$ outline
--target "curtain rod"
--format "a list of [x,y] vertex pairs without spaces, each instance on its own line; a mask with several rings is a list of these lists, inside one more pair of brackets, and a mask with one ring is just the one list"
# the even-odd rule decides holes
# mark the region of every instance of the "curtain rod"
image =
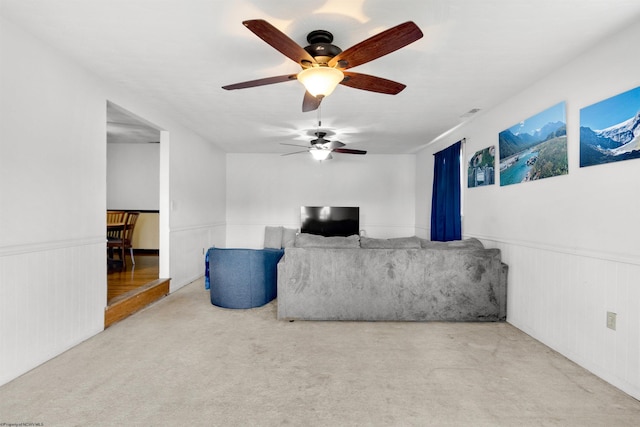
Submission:
[[457,141],[454,143],[442,149],[437,152],[433,153],[434,156],[442,151],[446,150],[447,149],[453,145],[459,143],[461,143],[461,145],[465,145],[466,143],[466,138],[462,138],[461,140]]

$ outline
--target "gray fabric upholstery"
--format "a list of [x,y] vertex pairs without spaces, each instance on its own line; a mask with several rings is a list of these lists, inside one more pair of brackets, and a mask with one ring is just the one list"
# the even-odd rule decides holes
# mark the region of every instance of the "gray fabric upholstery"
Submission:
[[412,248],[416,249],[421,248],[421,240],[414,236],[412,237],[382,239],[362,237],[360,239],[361,248],[370,249],[407,249]]
[[282,248],[293,247],[294,247],[297,230],[295,229],[287,228],[283,228],[282,243]]
[[475,248],[468,242],[460,248],[443,245],[437,249],[345,249],[323,248],[286,248],[284,257],[278,265],[278,319],[330,320],[475,321],[497,321],[506,319],[507,267],[501,262],[500,249]]
[[435,241],[431,241],[426,239],[422,239],[418,238],[421,243],[421,247],[424,249],[484,249],[484,246],[481,241],[475,238],[471,238],[463,240],[449,241],[445,242]]
[[276,227],[270,226],[266,226],[265,231],[264,248],[282,249],[283,231],[283,227],[281,226]]
[[337,236],[327,237],[305,233],[301,233],[296,236],[294,247],[299,248],[360,248],[360,236],[356,235],[345,237]]

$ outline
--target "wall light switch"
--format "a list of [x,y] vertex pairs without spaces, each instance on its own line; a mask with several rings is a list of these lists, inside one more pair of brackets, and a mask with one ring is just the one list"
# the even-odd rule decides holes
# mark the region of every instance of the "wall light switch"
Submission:
[[616,318],[617,314],[613,312],[607,312],[607,317],[606,324],[607,328],[614,330],[616,330]]

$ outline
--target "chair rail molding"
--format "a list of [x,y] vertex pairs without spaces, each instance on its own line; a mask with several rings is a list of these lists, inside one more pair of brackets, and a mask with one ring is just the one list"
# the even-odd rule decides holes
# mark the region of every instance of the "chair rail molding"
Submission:
[[557,253],[573,255],[583,257],[609,261],[640,266],[640,255],[633,255],[616,252],[573,247],[562,245],[551,245],[530,241],[509,239],[493,236],[485,236],[480,234],[468,233],[464,233],[463,238],[476,238],[482,241],[523,247]]
[[170,230],[171,233],[177,233],[193,231],[198,230],[204,230],[213,228],[224,227],[228,224],[224,222],[216,222],[218,223],[213,223],[197,225],[177,227],[171,227]]
[[78,247],[81,246],[88,246],[100,244],[104,244],[106,249],[106,236],[95,236],[78,239],[70,239],[50,241],[6,246],[0,246],[0,257],[10,256],[36,252],[43,252],[53,250]]

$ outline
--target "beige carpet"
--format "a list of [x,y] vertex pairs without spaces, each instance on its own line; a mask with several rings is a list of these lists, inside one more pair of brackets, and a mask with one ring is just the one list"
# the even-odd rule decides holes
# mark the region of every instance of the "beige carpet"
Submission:
[[306,426],[403,425],[429,426],[639,426],[640,403],[506,323],[461,324],[455,323],[277,322],[275,302],[253,310],[224,310],[211,305],[201,280],[197,281],[10,383],[0,388],[0,423],[41,423],[45,426],[114,426],[118,425],[175,426]]

